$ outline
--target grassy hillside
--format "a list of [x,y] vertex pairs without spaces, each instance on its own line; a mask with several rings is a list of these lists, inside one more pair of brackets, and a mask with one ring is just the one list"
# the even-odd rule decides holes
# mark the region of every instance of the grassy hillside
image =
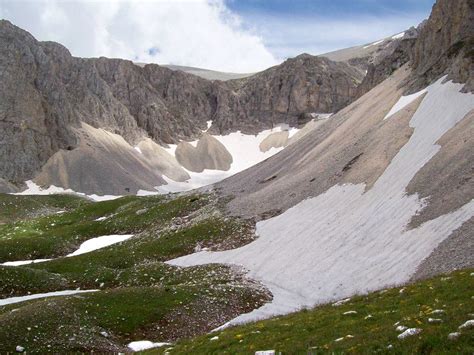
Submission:
[[[0,262],[38,258],[57,258],[48,262],[19,266],[0,266],[0,298],[64,290],[94,289],[98,292],[65,297],[47,298],[0,307],[0,351],[14,351],[19,344],[29,352],[98,351],[124,351],[127,343],[134,340],[161,338],[163,342],[204,333],[243,312],[248,312],[269,300],[269,295],[262,287],[246,279],[240,270],[218,265],[182,269],[164,264],[167,259],[193,252],[197,245],[214,249],[231,248],[247,242],[254,237],[252,225],[248,222],[223,216],[217,199],[211,195],[184,195],[179,197],[127,197],[111,201],[80,204],[68,212],[18,220],[0,226]],[[135,234],[131,239],[93,252],[67,258],[61,257],[75,250],[84,241],[94,237],[112,234]],[[18,208],[18,216],[25,212]]]
[[[252,354],[260,350],[274,350],[283,354],[360,353],[430,354],[472,354],[474,350],[474,327],[461,330],[457,328],[470,319],[474,319],[474,273],[469,269],[404,287],[395,288],[356,297],[339,306],[327,305],[285,316],[227,329],[222,331],[179,342],[171,348],[155,349],[149,353],[192,354]],[[422,329],[420,333],[403,339],[397,339],[402,332],[397,326]],[[459,332],[459,337],[454,340],[448,340],[448,333]]]
[[[164,264],[166,260],[193,252],[197,246],[218,250],[234,248],[249,242],[254,238],[253,224],[248,221],[228,217],[222,213],[222,203],[212,194],[185,194],[172,196],[140,197],[126,197],[111,201],[94,203],[71,196],[0,196],[9,207],[2,212],[6,222],[0,225],[0,262],[39,258],[54,258],[47,262],[18,266],[0,266],[0,298],[64,290],[98,290],[90,293],[33,300],[0,307],[0,352],[14,352],[19,345],[29,353],[62,352],[125,352],[128,342],[145,339],[157,342],[176,342],[172,349],[153,349],[153,353],[167,352],[182,354],[254,353],[259,350],[274,349],[283,353],[373,353],[472,353],[474,349],[474,334],[472,329],[464,329],[456,340],[448,340],[448,334],[457,331],[459,325],[474,317],[474,277],[469,270],[404,287],[357,297],[338,307],[328,305],[286,316],[208,334],[213,329],[240,314],[251,311],[272,299],[261,285],[246,279],[241,270],[221,265],[179,268]],[[73,257],[62,257],[77,249],[82,242],[94,237],[113,234],[134,234],[132,238],[105,248]],[[422,329],[421,333],[400,341],[395,325]],[[429,318],[442,320],[429,322]]]
[[27,219],[74,209],[82,205],[90,204],[91,202],[83,198],[73,195],[59,194],[55,195],[35,196],[27,196],[3,194],[0,193],[0,225],[20,219]]

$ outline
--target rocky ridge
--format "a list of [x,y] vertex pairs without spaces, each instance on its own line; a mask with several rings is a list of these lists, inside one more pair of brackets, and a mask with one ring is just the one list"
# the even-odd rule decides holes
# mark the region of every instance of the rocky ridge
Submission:
[[102,58],[74,58],[64,46],[53,42],[40,42],[27,32],[2,19],[0,26],[0,127],[3,133],[0,143],[0,157],[3,163],[0,167],[0,177],[11,182],[20,183],[33,177],[53,154],[61,149],[72,150],[79,145],[74,129],[83,123],[121,135],[129,144],[134,144],[146,136],[161,144],[174,143],[180,140],[197,138],[206,127],[206,121],[213,120],[210,133],[226,133],[237,130],[253,133],[281,122],[296,124],[300,115],[306,112],[330,112],[337,111],[351,101],[362,78],[359,73],[346,64],[306,55],[291,59],[280,65],[250,77],[226,82],[205,80],[197,76],[151,64],[142,67],[126,60]]

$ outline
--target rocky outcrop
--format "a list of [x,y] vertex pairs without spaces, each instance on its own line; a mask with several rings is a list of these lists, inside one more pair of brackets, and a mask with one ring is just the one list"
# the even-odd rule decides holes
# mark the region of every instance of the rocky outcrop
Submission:
[[368,65],[367,73],[362,82],[357,89],[357,98],[363,95],[386,79],[410,60],[410,55],[416,42],[418,35],[418,29],[414,28],[411,28],[406,31],[403,37],[389,42],[383,49],[379,51],[377,56],[372,57]]
[[131,146],[119,135],[111,133],[102,129],[97,129],[83,123],[79,129],[75,129],[79,140],[79,146],[73,150],[61,150],[55,153],[42,168],[34,182],[41,186],[47,186],[54,185],[88,194],[113,195],[135,194],[140,190],[155,191],[155,186],[167,184],[162,175],[182,181],[190,177],[171,155],[151,140],[145,140],[139,143],[138,150]]
[[220,119],[214,123],[211,132],[216,132],[216,127],[219,132],[227,133],[239,124],[239,128],[245,133],[255,133],[255,126],[260,130],[265,128],[272,127],[281,122],[285,122],[296,126],[298,122],[298,117],[305,113],[314,112],[336,112],[352,101],[356,94],[356,89],[362,79],[360,72],[345,63],[337,63],[323,57],[317,57],[306,54],[290,59],[280,65],[257,74],[252,77],[231,82],[236,86],[235,90],[238,100],[230,100],[229,106],[234,108],[231,113],[240,113],[229,115],[222,114]]
[[425,87],[436,79],[446,74],[456,82],[466,83],[465,91],[474,91],[474,0],[438,0],[434,6],[431,15],[420,31],[418,39],[411,54],[411,60],[417,79],[413,89],[415,90],[421,87]]
[[281,65],[247,78],[227,81],[209,81],[193,75],[152,64],[141,67],[127,60],[101,58],[87,59],[73,57],[65,47],[53,42],[38,42],[28,33],[2,19],[0,27],[0,129],[3,133],[0,139],[0,178],[19,183],[32,178],[56,151],[75,149],[80,144],[74,130],[84,123],[121,135],[128,143],[135,144],[145,136],[160,144],[175,143],[180,140],[198,138],[209,120],[214,121],[210,132],[227,133],[238,129],[251,134],[280,122],[295,123],[299,115],[309,112],[331,112],[339,110],[353,99],[361,77],[359,73],[345,63],[335,63],[327,59],[304,55],[287,61]]
[[177,161],[188,170],[194,172],[201,172],[205,169],[220,170],[225,171],[229,170],[233,161],[232,155],[228,151],[224,145],[215,138],[205,132],[202,137],[198,141],[195,147],[187,142],[182,142],[178,144],[175,154]]
[[260,143],[259,148],[261,152],[266,152],[273,148],[278,148],[285,147],[288,143],[289,136],[289,132],[286,130],[282,131],[273,133],[268,136]]

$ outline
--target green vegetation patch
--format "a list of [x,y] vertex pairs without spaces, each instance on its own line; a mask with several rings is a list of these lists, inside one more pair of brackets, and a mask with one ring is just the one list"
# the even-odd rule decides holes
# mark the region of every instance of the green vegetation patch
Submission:
[[197,247],[218,250],[239,246],[255,238],[251,222],[226,217],[222,214],[216,198],[211,195],[187,195],[168,197],[127,197],[115,200],[84,205],[62,215],[46,216],[16,222],[1,226],[7,234],[0,238],[1,255],[8,260],[53,257],[71,252],[83,241],[96,236],[112,234],[136,234],[132,238],[105,248],[73,257],[60,257],[47,262],[17,266],[0,266],[0,298],[75,289],[99,290],[96,292],[34,300],[0,307],[0,349],[12,352],[19,345],[31,353],[80,351],[123,352],[130,341],[148,339],[159,341],[170,341],[205,333],[238,315],[253,310],[269,300],[269,294],[260,286],[245,279],[240,271],[219,264],[188,268],[179,268],[165,264],[166,260],[194,252]]
[[146,197],[125,197],[114,200],[87,204],[67,213],[52,215],[0,225],[0,262],[58,257],[74,251],[82,242],[98,236],[116,234],[136,234],[146,231],[158,230],[175,218],[186,216],[204,206],[208,203],[208,197],[191,195],[172,199],[160,196]]
[[[459,271],[451,274],[399,288],[395,288],[373,293],[366,296],[358,296],[339,306],[327,305],[289,315],[228,329],[189,340],[180,341],[169,350],[170,354],[252,354],[260,350],[274,350],[283,354],[369,353],[472,354],[474,350],[474,328],[460,330],[458,327],[470,319],[474,319],[474,277],[472,271]],[[399,326],[422,329],[420,333],[403,339],[397,338],[403,331],[395,329]],[[453,340],[448,339],[448,333],[460,332],[459,338]],[[163,353],[165,349],[156,349],[153,353]]]
[[55,214],[59,212],[72,210],[82,205],[91,204],[91,202],[84,198],[73,195],[60,194],[40,196],[16,195],[4,194],[0,193],[0,225],[21,219],[28,219],[48,215]]

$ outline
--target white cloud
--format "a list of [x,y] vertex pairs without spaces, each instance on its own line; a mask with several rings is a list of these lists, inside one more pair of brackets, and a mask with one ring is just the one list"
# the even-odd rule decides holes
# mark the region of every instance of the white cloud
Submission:
[[62,43],[76,56],[87,57],[107,56],[124,58],[142,62],[168,63],[193,66],[233,72],[253,72],[277,64],[277,60],[264,45],[262,39],[252,31],[244,28],[239,17],[230,11],[221,0],[189,0],[185,1],[159,0],[155,1],[137,0],[98,1],[78,0],[63,1],[41,0],[1,0],[0,5],[0,15],[20,27],[27,30],[40,40],[50,40]]

